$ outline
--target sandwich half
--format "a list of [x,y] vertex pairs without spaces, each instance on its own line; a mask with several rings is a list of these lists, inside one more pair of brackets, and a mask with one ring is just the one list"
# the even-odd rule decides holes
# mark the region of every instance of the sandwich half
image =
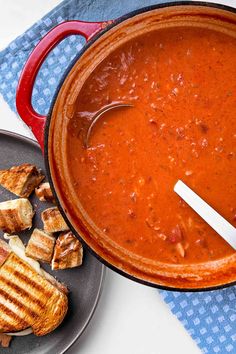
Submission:
[[[51,332],[60,325],[66,315],[68,308],[68,300],[65,287],[57,282],[54,278],[46,273],[39,267],[38,263],[26,257],[22,245],[21,250],[16,255],[5,241],[0,240],[0,333],[15,333],[26,329],[31,328],[33,333],[38,336],[42,336]],[[22,253],[24,257],[18,256]]]

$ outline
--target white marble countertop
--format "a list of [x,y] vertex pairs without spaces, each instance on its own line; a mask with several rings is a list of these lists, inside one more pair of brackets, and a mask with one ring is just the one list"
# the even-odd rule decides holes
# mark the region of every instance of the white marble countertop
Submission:
[[[133,282],[124,278],[112,271],[108,270],[101,299],[95,314],[89,326],[76,344],[69,352],[84,354],[168,354],[176,353],[187,354],[199,354],[200,351],[194,342],[179,322],[171,313],[167,306],[162,300],[157,290]],[[22,33],[35,22],[59,3],[59,0],[12,0],[10,1],[0,0],[0,50],[7,46],[9,42]],[[0,96],[0,129],[4,129],[16,132],[27,136],[32,137],[31,133],[28,128],[21,123]],[[232,6],[236,5],[235,0],[215,1],[224,3]]]

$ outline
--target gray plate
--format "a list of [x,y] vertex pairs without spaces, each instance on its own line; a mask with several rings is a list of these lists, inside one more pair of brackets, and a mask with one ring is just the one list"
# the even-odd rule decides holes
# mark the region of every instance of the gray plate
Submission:
[[[88,252],[85,251],[83,265],[79,268],[52,272],[49,266],[43,264],[43,268],[51,273],[68,286],[70,291],[69,298],[69,311],[62,325],[52,333],[43,337],[38,337],[31,335],[14,338],[9,349],[4,350],[7,354],[60,354],[65,352],[83,332],[90,320],[96,308],[99,298],[101,292],[105,269],[105,267]],[[42,154],[38,144],[32,140],[10,132],[0,130],[0,169],[8,168],[14,165],[18,165],[22,163],[34,163],[44,171],[44,163]],[[42,203],[32,194],[30,200],[37,212],[34,218],[34,222],[33,227],[43,228],[40,216],[41,211],[52,205],[47,203]],[[0,186],[0,202],[11,199],[18,198]],[[21,232],[21,238],[26,244],[32,231]],[[0,233],[1,238],[3,233]],[[0,352],[3,352],[1,348]]]

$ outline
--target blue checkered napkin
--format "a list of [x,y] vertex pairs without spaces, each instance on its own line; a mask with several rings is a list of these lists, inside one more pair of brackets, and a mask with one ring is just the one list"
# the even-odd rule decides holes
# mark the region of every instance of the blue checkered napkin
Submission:
[[[231,287],[226,289],[216,291],[196,293],[185,293],[162,291],[160,292],[164,300],[169,306],[171,310],[183,324],[203,352],[211,354],[216,353],[236,353],[236,287]],[[92,20],[105,20],[115,18],[134,9],[156,3],[157,0],[148,1],[138,0],[92,0],[88,1],[68,0],[63,2],[33,26],[25,33],[12,42],[4,51],[0,52],[0,92],[11,108],[15,112],[15,92],[19,76],[23,66],[30,53],[39,40],[53,27],[62,21],[70,19]],[[68,65],[82,47],[84,40],[78,36],[71,36],[58,45],[48,57],[41,69],[36,82],[33,95],[33,104],[37,111],[41,113],[46,114],[49,108],[51,100],[61,76]]]
[[228,287],[230,288],[215,291],[187,293],[177,292],[161,291],[161,295],[170,308],[172,312],[182,323],[189,333],[199,346],[203,353],[219,353],[223,354],[228,353],[236,354],[236,287]]

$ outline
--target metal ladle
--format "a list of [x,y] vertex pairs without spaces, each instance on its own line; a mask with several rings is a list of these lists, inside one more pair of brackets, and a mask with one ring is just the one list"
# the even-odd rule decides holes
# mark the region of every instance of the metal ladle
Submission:
[[118,102],[116,103],[112,103],[102,108],[98,111],[97,111],[93,117],[92,121],[87,131],[86,135],[84,139],[84,144],[85,148],[88,148],[89,146],[89,140],[91,133],[92,130],[96,122],[106,113],[111,110],[119,108],[129,107],[133,107],[133,105],[129,103]]

